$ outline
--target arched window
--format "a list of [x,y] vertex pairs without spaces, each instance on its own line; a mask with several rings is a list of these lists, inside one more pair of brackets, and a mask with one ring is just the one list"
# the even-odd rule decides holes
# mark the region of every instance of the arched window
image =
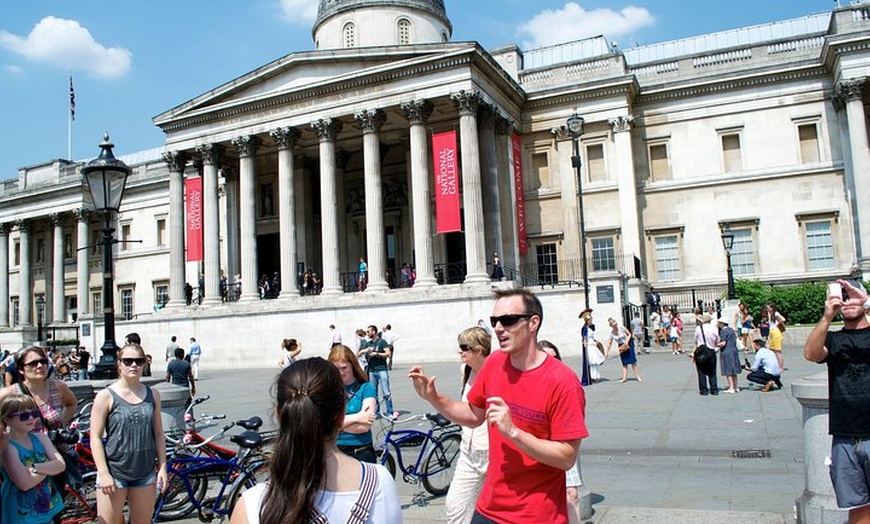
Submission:
[[411,24],[409,20],[402,18],[397,23],[397,43],[400,45],[407,45],[411,43]]
[[356,35],[355,24],[352,22],[348,22],[343,29],[343,33],[344,47],[347,48],[356,47]]

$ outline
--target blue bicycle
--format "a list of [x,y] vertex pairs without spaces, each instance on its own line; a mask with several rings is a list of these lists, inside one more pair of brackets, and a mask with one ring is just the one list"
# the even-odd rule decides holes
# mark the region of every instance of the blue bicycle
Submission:
[[[453,477],[461,444],[460,428],[438,413],[414,416],[398,421],[384,419],[389,426],[382,443],[377,448],[379,463],[385,466],[395,478],[397,470],[396,459],[405,482],[412,484],[420,483],[431,495],[440,496],[446,494]],[[403,424],[416,420],[429,421],[430,427],[427,432],[415,429],[395,429],[395,424]],[[419,447],[416,458],[406,466],[401,449]]]

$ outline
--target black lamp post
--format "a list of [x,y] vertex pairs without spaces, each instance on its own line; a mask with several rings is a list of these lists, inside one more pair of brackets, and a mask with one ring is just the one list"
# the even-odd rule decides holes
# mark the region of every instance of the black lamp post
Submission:
[[572,166],[575,168],[578,186],[579,217],[580,239],[580,250],[583,284],[586,308],[590,308],[588,274],[586,252],[586,241],[585,222],[582,189],[582,172],[581,170],[582,162],[579,151],[579,138],[583,133],[583,128],[585,120],[576,113],[574,113],[567,119],[566,123],[567,129],[572,138],[573,146]]
[[733,271],[731,263],[731,252],[733,247],[734,235],[730,228],[730,225],[726,224],[721,233],[722,242],[726,253],[727,271],[727,284],[728,288],[727,297],[728,301],[737,299],[734,285]]
[[94,372],[91,376],[98,379],[110,379],[118,377],[116,363],[118,346],[115,342],[112,244],[115,243],[114,237],[113,216],[118,213],[127,179],[132,170],[125,163],[115,158],[112,151],[114,145],[110,142],[108,133],[105,133],[100,146],[102,150],[99,157],[87,163],[81,170],[84,179],[94,203],[95,211],[104,215],[103,238],[103,295],[102,299],[104,318],[104,343],[101,349],[102,354]]
[[39,295],[36,299],[37,313],[37,342],[41,343],[43,340],[43,333],[44,311],[45,300],[43,295]]

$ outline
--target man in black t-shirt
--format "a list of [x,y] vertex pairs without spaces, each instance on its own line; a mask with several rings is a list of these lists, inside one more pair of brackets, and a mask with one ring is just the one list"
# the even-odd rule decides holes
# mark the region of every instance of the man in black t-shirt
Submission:
[[184,349],[179,347],[174,350],[174,359],[167,365],[166,381],[178,386],[185,387],[190,386],[191,397],[196,396],[196,391],[195,380],[192,372],[190,363],[184,360]]
[[[839,508],[849,509],[849,523],[870,522],[870,432],[870,373],[870,324],[866,317],[870,304],[867,291],[860,282],[840,280],[838,284],[842,287],[843,293],[835,291],[826,299],[823,317],[812,331],[805,345],[804,353],[807,360],[827,364],[830,409],[829,432],[832,436],[831,466],[830,473]],[[839,312],[843,316],[844,326],[840,331],[829,332],[830,323]]]

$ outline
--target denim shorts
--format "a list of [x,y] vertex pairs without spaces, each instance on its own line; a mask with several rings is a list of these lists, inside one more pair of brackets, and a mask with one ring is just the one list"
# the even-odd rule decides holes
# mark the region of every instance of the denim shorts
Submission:
[[[131,480],[127,480],[115,478],[114,479],[115,484],[118,489],[130,489],[146,487],[155,484],[157,479],[157,475],[156,471],[148,475],[139,479]],[[101,487],[98,476],[96,484],[97,489]]]
[[844,509],[860,507],[870,505],[870,458],[870,438],[862,438],[833,436],[832,443],[830,475],[839,507]]

